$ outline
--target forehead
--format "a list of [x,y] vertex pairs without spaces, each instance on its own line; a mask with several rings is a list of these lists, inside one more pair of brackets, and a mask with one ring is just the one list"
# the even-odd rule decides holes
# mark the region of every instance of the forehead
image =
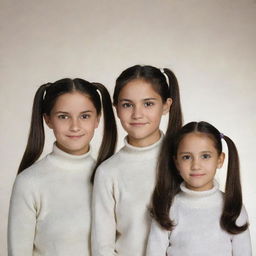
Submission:
[[125,98],[132,99],[154,98],[160,98],[160,96],[154,89],[151,83],[141,79],[134,79],[126,84],[122,89],[120,92],[119,97],[119,99]]
[[184,136],[180,142],[178,147],[178,151],[186,151],[190,152],[205,151],[216,151],[215,145],[213,140],[209,135],[202,133],[196,132],[192,132],[194,133],[189,133]]
[[90,108],[94,107],[94,106],[90,98],[87,94],[75,91],[76,92],[66,93],[61,95],[57,98],[55,103],[53,109],[57,110],[58,109],[74,109],[74,110],[78,108]]

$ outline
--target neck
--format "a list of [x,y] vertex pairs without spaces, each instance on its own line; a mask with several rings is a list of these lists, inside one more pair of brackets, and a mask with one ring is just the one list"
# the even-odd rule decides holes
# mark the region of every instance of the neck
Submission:
[[218,183],[214,180],[214,185],[211,189],[203,191],[196,191],[188,189],[183,182],[180,186],[181,191],[178,195],[178,199],[183,203],[188,206],[194,208],[209,208],[214,207],[222,203],[222,193],[220,192]]
[[129,144],[135,147],[146,147],[151,145],[157,142],[161,137],[161,131],[159,130],[154,133],[156,134],[153,134],[150,138],[146,138],[145,140],[145,138],[139,139],[133,137],[129,135],[127,136],[127,140]]
[[51,154],[49,155],[48,156],[49,161],[51,161],[54,165],[64,169],[67,170],[71,170],[69,171],[76,170],[82,168],[84,168],[86,162],[90,159],[91,159],[90,148],[89,151],[87,153],[80,155],[78,155],[70,154],[62,150],[56,146],[56,142],[53,146],[53,150]]

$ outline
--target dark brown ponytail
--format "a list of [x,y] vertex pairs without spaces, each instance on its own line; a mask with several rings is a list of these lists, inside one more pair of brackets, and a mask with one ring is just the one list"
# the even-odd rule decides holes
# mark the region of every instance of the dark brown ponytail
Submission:
[[151,213],[158,223],[166,230],[172,230],[175,226],[169,214],[175,195],[180,192],[180,185],[183,180],[180,175],[175,165],[174,159],[176,158],[179,145],[184,136],[190,133],[197,132],[204,134],[213,140],[216,149],[219,155],[222,153],[222,148],[221,137],[226,141],[228,148],[228,168],[224,198],[224,204],[220,224],[224,230],[231,234],[237,234],[245,231],[248,227],[248,223],[244,223],[242,226],[238,226],[236,222],[241,212],[242,206],[242,194],[240,178],[239,159],[236,147],[232,140],[228,137],[221,134],[215,127],[208,123],[202,121],[200,122],[191,122],[182,127],[174,136],[165,136],[159,159],[156,188],[155,186],[152,201],[152,208]]
[[102,142],[99,151],[96,164],[91,177],[91,182],[93,183],[97,167],[105,160],[111,156],[115,151],[116,144],[117,138],[117,130],[111,99],[109,94],[107,90],[102,84],[98,83],[93,83],[93,84],[98,90],[101,94],[102,103],[104,115],[104,129]]
[[164,73],[168,76],[169,84],[170,97],[173,100],[172,105],[170,109],[169,116],[169,120],[167,129],[166,134],[167,136],[172,137],[182,126],[183,121],[181,105],[179,87],[177,79],[175,75],[170,69],[164,68]]
[[227,136],[223,136],[223,138],[226,142],[228,149],[228,166],[224,198],[224,205],[222,214],[221,219],[221,224],[222,228],[232,234],[236,234],[240,233],[244,231],[248,228],[248,222],[241,226],[236,226],[236,221],[240,214],[242,207],[242,195],[239,166],[239,158],[237,150],[235,145],[233,141]]
[[117,129],[110,96],[106,88],[102,84],[96,83],[91,83],[85,80],[79,78],[73,79],[65,78],[52,83],[50,83],[40,86],[35,95],[32,112],[32,116],[29,135],[26,149],[19,167],[18,174],[33,164],[40,156],[44,147],[45,137],[43,119],[44,114],[49,116],[54,105],[58,97],[66,93],[70,93],[77,91],[88,95],[95,107],[98,115],[100,115],[102,106],[103,106],[104,130],[103,138],[95,168],[91,179],[92,183],[95,172],[95,170],[101,162],[105,160],[114,153],[117,139]]
[[43,84],[45,85],[40,86],[37,91],[34,98],[30,128],[28,139],[25,151],[18,169],[18,174],[33,164],[40,156],[42,152],[44,147],[45,137],[43,121],[43,98],[48,84]]

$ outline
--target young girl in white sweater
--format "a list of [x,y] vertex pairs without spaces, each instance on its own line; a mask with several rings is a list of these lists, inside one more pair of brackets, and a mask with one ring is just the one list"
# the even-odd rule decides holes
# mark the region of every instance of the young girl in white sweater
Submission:
[[[191,122],[184,126],[170,141],[168,137],[164,140],[159,163],[157,184],[154,191],[152,213],[154,218],[149,236],[147,250],[147,256],[164,256],[168,255],[177,256],[220,256],[252,256],[250,237],[248,226],[248,219],[246,211],[242,204],[242,196],[239,171],[239,163],[238,154],[235,146],[230,138],[222,134],[214,127],[206,122]],[[222,151],[222,139],[226,142],[228,149],[228,168],[225,193],[222,193],[219,189],[218,184],[214,179],[217,168],[221,168],[224,160],[224,154]]]
[[[91,210],[91,193],[92,187],[90,181],[92,174],[99,164],[114,153],[116,141],[116,126],[110,97],[105,87],[101,84],[88,82],[79,78],[75,79],[62,79],[55,82],[42,85],[37,91],[34,100],[30,131],[27,146],[19,168],[19,172],[14,185],[10,204],[8,234],[8,256],[44,256],[48,255],[61,256],[68,256],[72,255],[79,256],[91,255],[90,244]],[[99,155],[96,164],[91,155],[89,144],[99,123],[102,106],[104,114],[104,133]],[[53,147],[53,151],[41,160],[36,162],[42,152],[44,145],[44,129],[43,118],[56,137],[56,141]]]
[[92,211],[93,216],[92,227],[92,254],[95,256],[111,256],[115,255],[128,256],[145,256],[147,239],[150,226],[150,218],[148,209],[155,184],[157,159],[163,136],[159,128],[161,117],[169,112],[169,120],[168,129],[169,133],[174,133],[177,129],[181,127],[182,119],[179,95],[179,88],[175,75],[168,69],[161,70],[151,66],[141,66],[137,65],[124,70],[117,79],[114,94],[114,103],[117,113],[123,127],[128,134],[125,139],[125,146],[116,154],[103,163],[97,170],[94,185]]

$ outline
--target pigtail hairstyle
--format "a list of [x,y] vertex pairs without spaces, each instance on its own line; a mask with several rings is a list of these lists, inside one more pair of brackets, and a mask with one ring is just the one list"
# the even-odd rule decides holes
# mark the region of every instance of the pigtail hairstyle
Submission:
[[105,160],[114,154],[117,140],[117,129],[111,99],[109,94],[107,90],[102,84],[98,83],[92,83],[97,89],[101,94],[102,105],[104,114],[104,129],[102,142],[99,151],[96,164],[93,171],[91,178],[91,183],[93,183],[97,167]]
[[173,101],[170,110],[169,115],[169,119],[166,133],[161,148],[159,156],[157,169],[158,171],[158,177],[155,189],[152,198],[152,206],[151,213],[154,217],[160,224],[160,225],[171,231],[174,225],[169,217],[169,210],[171,206],[174,196],[179,192],[179,186],[182,181],[181,177],[175,172],[176,167],[172,158],[172,146],[170,142],[173,141],[175,135],[182,126],[183,121],[182,114],[178,81],[175,75],[170,69],[164,68],[162,73],[168,76],[169,88],[170,93],[169,94]]
[[[153,207],[151,212],[158,222],[164,227],[171,229],[173,225],[169,217],[169,209],[172,202],[172,198],[176,195],[179,190],[179,185],[182,180],[180,176],[175,173],[175,166],[173,163],[171,155],[172,149],[170,142],[172,141],[175,134],[181,127],[183,122],[180,98],[179,87],[177,79],[174,73],[169,69],[165,68],[161,70],[152,66],[145,66],[135,65],[123,71],[117,79],[113,97],[113,102],[115,106],[118,104],[118,97],[123,87],[132,80],[139,79],[143,80],[151,84],[152,87],[161,97],[164,104],[168,98],[172,98],[172,104],[169,113],[169,119],[166,134],[161,147],[158,163],[158,178],[156,187],[152,199]],[[172,171],[172,174],[169,172]]]
[[223,135],[223,138],[226,142],[228,149],[228,161],[227,174],[225,190],[224,199],[224,205],[222,214],[221,219],[221,224],[222,228],[232,234],[236,234],[240,233],[244,231],[248,228],[248,222],[241,226],[237,226],[236,223],[237,218],[238,218],[242,208],[242,192],[240,179],[239,162],[239,158],[237,150],[235,145],[233,141],[227,136]]
[[27,143],[25,151],[18,169],[18,174],[24,170],[25,169],[31,166],[40,156],[42,152],[44,147],[45,137],[43,122],[43,99],[45,92],[46,88],[49,86],[49,82],[48,84],[41,85],[38,89],[35,95],[32,110],[32,115],[29,134]]
[[239,170],[239,163],[238,154],[235,145],[231,139],[226,136],[222,136],[220,132],[215,127],[208,123],[203,121],[199,122],[191,122],[182,127],[172,138],[165,136],[159,159],[158,167],[157,180],[156,186],[154,190],[152,201],[152,208],[151,213],[158,223],[165,229],[171,231],[175,226],[169,215],[171,205],[172,205],[175,196],[180,190],[180,185],[183,180],[178,171],[175,165],[175,161],[179,145],[181,141],[187,134],[195,132],[204,134],[212,140],[219,156],[222,152],[222,147],[221,138],[223,137],[227,144],[229,153],[228,168],[224,198],[224,204],[220,224],[223,229],[229,233],[233,234],[237,234],[242,232],[248,228],[248,222],[241,226],[236,226],[236,221],[242,209],[242,195]]
[[[43,115],[49,116],[58,97],[66,93],[79,92],[84,94],[89,97],[95,108],[98,116],[101,114],[101,109],[103,104],[104,118],[104,131],[103,140],[101,144],[99,155],[96,164],[91,180],[93,180],[95,170],[98,165],[113,154],[115,150],[117,134],[117,130],[110,97],[110,96],[106,88],[102,84],[96,83],[91,83],[85,80],[78,78],[74,79],[64,78],[53,83],[49,83],[41,86],[37,91],[34,100],[31,124],[27,146],[19,168],[18,174],[19,173],[33,164],[40,156],[43,150],[45,138],[43,122]],[[101,102],[101,97],[102,99],[102,105]]]
[[180,100],[180,96],[179,87],[177,79],[175,75],[170,69],[164,68],[163,70],[166,75],[168,76],[169,84],[170,97],[173,101],[170,109],[168,127],[166,133],[166,135],[172,137],[182,126],[183,121],[182,114],[181,104]]
[[[181,108],[180,99],[179,87],[177,79],[174,73],[169,69],[165,68],[161,70],[155,67],[147,65],[148,66],[135,65],[123,71],[119,76],[116,81],[113,98],[113,103],[116,107],[118,103],[118,97],[121,91],[127,83],[133,80],[140,79],[145,81],[151,84],[153,89],[161,96],[163,103],[166,103],[167,99],[171,98],[173,102],[170,108],[168,125],[166,135],[170,136],[175,133],[181,128],[182,124],[182,112]],[[168,78],[167,80],[165,74]]]

